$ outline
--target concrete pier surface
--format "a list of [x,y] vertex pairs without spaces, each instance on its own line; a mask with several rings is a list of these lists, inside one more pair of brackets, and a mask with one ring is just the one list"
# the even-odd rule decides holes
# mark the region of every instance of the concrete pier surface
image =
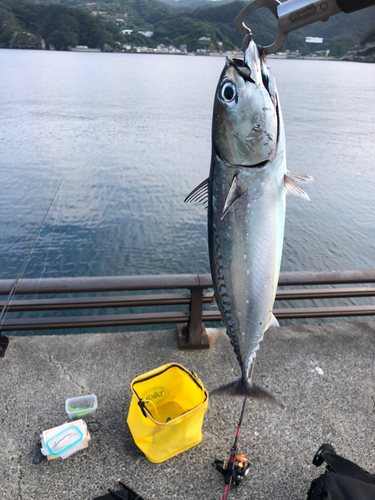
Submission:
[[[0,434],[1,442],[0,465],[0,500],[91,500],[106,493],[109,487],[116,489],[116,481],[121,479],[145,499],[219,500],[223,492],[223,478],[214,468],[214,458],[227,459],[234,440],[242,399],[224,397],[210,398],[203,426],[203,440],[199,445],[161,464],[151,464],[136,446],[126,423],[131,397],[130,384],[133,378],[166,363],[176,362],[197,373],[208,391],[239,376],[239,367],[232,348],[223,329],[210,329],[210,350],[182,352],[178,349],[175,332],[171,330],[129,333],[12,337],[4,358],[0,360]],[[375,322],[338,322],[273,328],[268,331],[258,353],[254,375],[255,382],[282,400],[286,407],[283,411],[265,406],[255,401],[248,401],[238,447],[251,462],[250,474],[239,489],[230,491],[229,499],[303,500],[312,480],[325,470],[312,465],[312,459],[321,443],[331,443],[338,453],[354,461],[370,472],[375,473]],[[60,459],[33,465],[33,457],[37,454],[39,436],[42,431],[64,423],[68,418],[65,412],[65,399],[84,394],[96,394],[98,401],[97,419],[102,424],[99,432],[93,434],[88,448],[64,460]]]

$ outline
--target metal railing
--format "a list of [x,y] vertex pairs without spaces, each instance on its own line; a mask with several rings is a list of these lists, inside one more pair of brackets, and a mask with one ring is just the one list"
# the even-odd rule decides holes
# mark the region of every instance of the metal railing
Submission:
[[[163,293],[70,298],[61,298],[13,299],[10,303],[7,316],[0,328],[0,338],[2,332],[73,328],[93,328],[113,326],[159,324],[178,324],[179,339],[181,347],[190,348],[203,348],[209,346],[205,332],[203,321],[213,322],[222,320],[219,310],[203,310],[203,304],[211,301],[214,292],[207,292],[212,286],[211,274],[181,274],[175,275],[123,276],[76,278],[23,279],[18,282],[17,295],[36,295],[117,292],[175,290],[186,290],[186,292]],[[375,270],[361,271],[301,272],[280,273],[279,287],[335,285],[375,283]],[[323,307],[300,307],[274,308],[274,315],[280,319],[375,315],[375,305],[366,305]],[[176,306],[189,305],[188,310],[143,313],[89,315],[61,317],[12,318],[12,313],[27,311],[53,311],[87,309],[120,308],[158,306]],[[297,300],[375,296],[375,287],[357,287],[345,288],[307,288],[279,289],[275,300]],[[0,302],[0,310],[5,306],[6,298],[14,284],[14,280],[0,280],[0,295],[5,297]]]

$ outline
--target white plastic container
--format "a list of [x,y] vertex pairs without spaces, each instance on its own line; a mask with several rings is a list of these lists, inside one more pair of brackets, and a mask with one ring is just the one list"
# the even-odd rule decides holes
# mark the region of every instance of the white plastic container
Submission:
[[65,403],[66,412],[70,419],[79,419],[88,417],[94,415],[98,406],[97,401],[96,395],[86,395],[73,398],[67,399]]
[[77,451],[82,450],[88,447],[88,443],[91,439],[88,431],[86,422],[81,419],[44,431],[41,435],[41,453],[46,456],[48,461],[59,458],[66,459]]
[[78,443],[83,440],[83,434],[77,426],[68,426],[56,434],[49,439],[46,443],[46,447],[50,454],[57,456],[62,454]]

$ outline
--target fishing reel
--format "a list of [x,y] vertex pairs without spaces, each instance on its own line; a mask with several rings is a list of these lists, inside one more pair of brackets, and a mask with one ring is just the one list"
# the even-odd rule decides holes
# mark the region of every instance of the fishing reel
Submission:
[[215,459],[216,468],[227,480],[228,476],[231,476],[232,485],[235,489],[241,484],[244,478],[248,475],[250,467],[250,463],[248,459],[243,455],[237,454],[234,459],[233,464],[219,459]]

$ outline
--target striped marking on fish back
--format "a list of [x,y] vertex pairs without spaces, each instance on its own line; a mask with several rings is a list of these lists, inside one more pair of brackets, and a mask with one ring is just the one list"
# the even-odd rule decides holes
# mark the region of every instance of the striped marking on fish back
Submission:
[[218,306],[220,301],[222,311],[221,311],[224,316],[223,321],[226,327],[227,332],[241,368],[242,369],[243,365],[238,338],[233,328],[233,324],[230,299],[227,292],[225,283],[223,266],[222,255],[219,239],[214,230],[215,252],[215,260],[216,268],[217,286],[221,301],[217,300]]

